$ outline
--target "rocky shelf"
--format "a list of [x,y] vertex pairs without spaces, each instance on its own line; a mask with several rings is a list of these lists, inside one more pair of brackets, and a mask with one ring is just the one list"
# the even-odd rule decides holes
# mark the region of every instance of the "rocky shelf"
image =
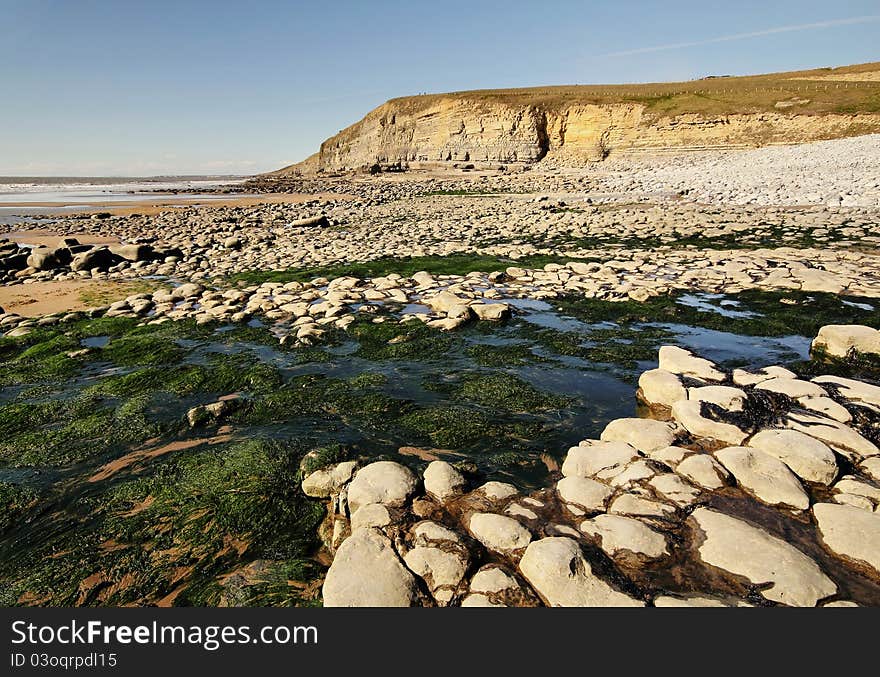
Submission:
[[[599,436],[570,448],[552,485],[526,492],[511,484],[492,481],[473,487],[468,477],[446,461],[432,461],[420,476],[398,462],[383,460],[358,467],[356,460],[337,463],[309,473],[301,484],[306,495],[327,501],[328,511],[320,533],[333,560],[323,584],[324,606],[851,606],[880,604],[880,387],[869,382],[827,374],[804,380],[783,366],[729,371],[684,349],[665,345],[659,352],[659,368],[642,373],[637,394],[646,417],[613,419]],[[879,332],[866,327],[824,326],[812,346],[817,353],[837,358],[876,350]]]

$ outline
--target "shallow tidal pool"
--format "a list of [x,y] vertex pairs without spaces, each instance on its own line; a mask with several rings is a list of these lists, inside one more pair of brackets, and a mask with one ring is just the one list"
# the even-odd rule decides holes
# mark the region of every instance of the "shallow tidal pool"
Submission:
[[[347,458],[390,458],[419,468],[435,457],[451,462],[478,481],[495,479],[535,488],[548,480],[571,445],[599,434],[611,419],[636,415],[635,386],[640,372],[655,367],[658,346],[675,343],[725,365],[756,366],[806,361],[813,324],[831,320],[864,321],[867,311],[838,300],[801,295],[792,305],[753,295],[737,299],[694,295],[653,306],[581,301],[514,301],[516,315],[504,324],[479,323],[446,335],[415,321],[400,325],[393,315],[366,316],[322,345],[294,348],[279,345],[269,330],[260,326],[215,326],[178,322],[141,326],[131,319],[100,318],[41,328],[21,339],[0,339],[0,590],[0,604],[93,605],[150,604],[231,605],[315,604],[322,567],[317,533],[324,507],[300,494],[300,473]],[[186,418],[188,410],[233,394],[239,396],[222,416]],[[769,318],[766,309],[779,307],[779,315]]]

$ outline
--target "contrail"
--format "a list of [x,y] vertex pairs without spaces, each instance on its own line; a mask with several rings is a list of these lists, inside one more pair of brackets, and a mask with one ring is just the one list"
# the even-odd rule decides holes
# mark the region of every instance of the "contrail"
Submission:
[[599,56],[608,57],[615,57],[678,49],[717,43],[733,41],[774,34],[824,28],[873,22],[880,20],[880,15],[868,15],[851,18],[831,20],[813,23],[783,26],[750,32],[734,34],[696,41],[676,43],[607,53]]

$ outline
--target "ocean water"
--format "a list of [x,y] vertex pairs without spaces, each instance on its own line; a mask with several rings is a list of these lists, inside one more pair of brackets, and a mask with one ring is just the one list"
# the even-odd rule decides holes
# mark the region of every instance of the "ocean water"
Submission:
[[[243,182],[245,178],[238,176],[191,176],[182,177],[0,177],[0,217],[22,216],[91,209],[104,204],[140,201],[149,198],[156,191],[174,192],[175,198],[199,198],[203,199],[222,198],[222,194],[205,194],[204,191],[215,187]],[[13,222],[17,220],[7,218],[7,222]]]

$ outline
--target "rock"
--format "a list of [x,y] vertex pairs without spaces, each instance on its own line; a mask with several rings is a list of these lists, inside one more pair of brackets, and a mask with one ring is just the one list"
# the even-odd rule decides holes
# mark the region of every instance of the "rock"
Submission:
[[204,291],[204,287],[198,284],[192,283],[185,283],[173,288],[170,293],[173,300],[182,300],[198,296]]
[[505,554],[509,554],[527,546],[532,538],[531,533],[516,520],[510,517],[491,513],[475,513],[469,518],[468,527],[473,536],[489,550]]
[[459,545],[464,546],[464,542],[459,534],[452,530],[438,523],[431,521],[424,521],[418,523],[413,529],[413,537],[415,545],[430,545],[440,542],[447,542]]
[[416,476],[406,467],[391,461],[379,461],[365,466],[358,471],[348,488],[348,499],[352,512],[356,511],[360,506],[372,503],[380,503],[387,506],[396,507],[403,506],[416,490],[418,483]]
[[491,608],[504,608],[506,605],[499,603],[492,602],[486,595],[480,594],[470,594],[461,602],[461,607],[466,608],[486,607]]
[[134,262],[151,260],[156,256],[152,246],[145,244],[126,244],[124,245],[113,245],[109,247],[111,253],[120,258],[129,261]]
[[703,386],[705,387],[691,388],[688,391],[688,399],[698,402],[704,402],[714,404],[726,410],[733,411],[742,411],[745,401],[745,394],[741,389],[728,386]]
[[556,607],[627,606],[645,606],[642,602],[616,590],[593,574],[591,566],[584,557],[576,541],[566,537],[547,537],[529,544],[519,564],[520,571],[532,587],[547,605]]
[[429,464],[424,473],[424,483],[426,491],[441,501],[444,501],[463,492],[466,486],[466,479],[450,464],[443,461],[434,461]]
[[797,379],[785,378],[774,378],[761,382],[755,386],[756,390],[765,390],[771,392],[780,393],[793,398],[810,397],[819,397],[826,396],[827,392],[822,388],[814,383]]
[[774,378],[797,378],[797,375],[789,370],[778,366],[770,366],[751,372],[741,369],[734,369],[732,375],[733,380],[736,385],[742,386],[753,385]]
[[487,304],[481,303],[471,304],[470,308],[476,315],[479,320],[488,321],[500,321],[508,318],[511,314],[510,305],[503,303],[495,303]]
[[351,514],[350,524],[352,533],[358,529],[371,527],[382,528],[391,524],[391,517],[387,508],[383,505],[379,503],[371,503],[359,507],[355,512]]
[[826,576],[815,562],[793,546],[743,521],[706,508],[699,508],[690,516],[705,536],[705,540],[698,546],[699,555],[705,563],[749,580],[752,584],[760,586],[771,585],[760,590],[760,594],[769,600],[792,606],[813,607],[820,600],[836,593],[837,587],[831,579]]
[[674,468],[691,453],[689,450],[676,446],[671,446],[651,451],[648,455],[651,459],[657,461]]
[[639,459],[624,466],[620,466],[600,471],[596,476],[603,481],[608,481],[612,486],[619,487],[625,487],[649,478],[657,473],[645,459]]
[[518,582],[499,567],[484,567],[473,576],[470,583],[470,591],[477,593],[496,593],[519,588]]
[[875,574],[880,574],[880,514],[868,512],[851,506],[826,503],[818,503],[812,508],[823,542],[829,550],[837,555],[870,567]]
[[729,447],[715,452],[716,457],[731,473],[744,490],[767,504],[784,506],[802,510],[809,508],[809,498],[800,482],[780,460],[760,450],[746,447]]
[[659,350],[659,368],[675,374],[679,374],[706,381],[723,381],[725,377],[724,373],[718,370],[712,361],[694,356],[691,352],[674,346],[662,346]]
[[722,600],[704,596],[675,597],[671,596],[659,596],[654,601],[654,606],[660,608],[700,607],[713,607],[752,606],[742,602],[736,604],[726,603]]
[[811,351],[823,353],[833,357],[844,358],[849,356],[852,352],[866,354],[880,354],[880,330],[860,325],[827,325],[820,328],[818,334],[811,344]]
[[676,375],[663,369],[652,369],[642,373],[638,382],[641,398],[649,404],[671,407],[676,401],[687,399],[687,390]]
[[468,299],[460,297],[448,291],[444,291],[432,297],[424,299],[422,302],[436,312],[446,314],[453,308],[461,306],[468,307]]
[[435,547],[427,547],[419,546],[406,553],[404,560],[409,569],[425,580],[434,597],[441,603],[447,603],[451,598],[454,590],[464,578],[467,566],[467,558],[461,553],[457,551],[448,551]]
[[608,486],[592,479],[576,476],[564,477],[557,484],[557,491],[562,501],[576,506],[586,511],[604,511],[606,502],[613,492]]
[[701,493],[700,490],[682,480],[680,476],[674,473],[666,473],[655,476],[649,481],[649,485],[655,489],[659,494],[681,507],[687,506],[693,504],[699,497]]
[[869,477],[875,480],[880,480],[880,457],[872,457],[863,461],[859,464],[859,468]]
[[88,271],[96,268],[101,270],[105,270],[116,264],[119,259],[106,247],[96,247],[87,251],[76,254],[73,258],[70,264],[70,268],[74,271]]
[[62,264],[54,250],[43,247],[33,248],[26,260],[27,265],[38,270],[50,270],[61,267]]
[[489,481],[478,488],[485,496],[491,500],[500,501],[518,495],[518,489],[509,483],[505,483],[494,481]]
[[849,400],[857,402],[862,402],[880,407],[880,386],[874,385],[853,379],[846,378],[828,375],[824,375],[812,379],[813,382],[833,387],[844,397]]
[[847,475],[834,485],[833,489],[836,491],[864,497],[871,499],[872,501],[880,503],[880,488],[874,486],[866,482],[857,480],[852,475]]
[[303,492],[308,496],[316,498],[328,498],[352,478],[356,464],[355,460],[337,464],[311,473],[303,480],[302,485]]
[[852,420],[852,416],[847,409],[830,398],[822,396],[806,396],[797,399],[798,403],[804,408],[821,414],[842,423],[847,423]]
[[786,428],[797,430],[822,441],[834,449],[850,457],[854,454],[860,457],[880,455],[880,449],[875,445],[852,428],[827,418],[798,412],[789,414],[786,421]]
[[636,449],[646,453],[672,445],[675,440],[674,427],[668,423],[651,419],[635,418],[622,418],[611,421],[605,428],[599,437],[602,441],[627,443]]
[[581,531],[598,539],[601,549],[613,558],[634,556],[638,559],[653,560],[668,554],[665,537],[638,520],[622,516],[605,514],[583,522],[580,526]]
[[628,515],[651,518],[665,519],[673,517],[675,513],[675,508],[667,504],[645,498],[641,496],[630,493],[624,493],[614,499],[609,509],[609,513]]
[[747,436],[747,434],[732,424],[715,421],[702,416],[700,402],[688,400],[676,402],[672,409],[673,416],[677,422],[689,432],[695,436],[719,441],[727,444],[740,445]]
[[564,476],[593,477],[602,470],[623,465],[640,457],[637,451],[627,443],[621,442],[594,442],[586,446],[570,447],[561,470]]
[[326,227],[330,225],[328,218],[324,215],[309,217],[288,222],[287,226],[293,228],[318,227]]
[[243,244],[242,240],[238,237],[232,236],[224,239],[224,247],[228,249],[235,250],[239,250],[242,248]]
[[324,607],[411,607],[417,600],[416,579],[403,564],[394,550],[391,541],[380,532],[371,528],[364,528],[356,531],[341,544],[328,571],[322,589]]
[[837,464],[834,454],[824,443],[801,432],[793,430],[768,429],[760,432],[749,439],[748,446],[759,449],[783,462],[797,475],[804,480],[827,485],[832,483],[838,472]]

